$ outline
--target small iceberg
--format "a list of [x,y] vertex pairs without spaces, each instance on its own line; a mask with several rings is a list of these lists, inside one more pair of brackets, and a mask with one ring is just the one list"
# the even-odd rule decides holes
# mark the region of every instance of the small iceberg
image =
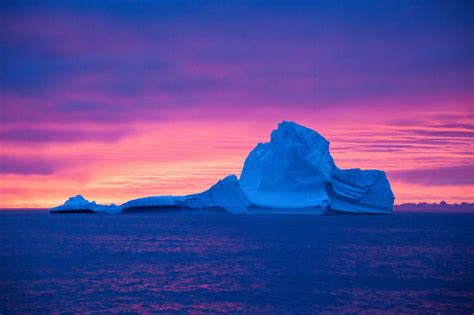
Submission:
[[81,195],[77,195],[69,198],[64,204],[50,209],[49,212],[55,214],[66,213],[116,213],[121,212],[121,207],[113,204],[109,205],[102,205],[98,204],[94,201],[89,201]]

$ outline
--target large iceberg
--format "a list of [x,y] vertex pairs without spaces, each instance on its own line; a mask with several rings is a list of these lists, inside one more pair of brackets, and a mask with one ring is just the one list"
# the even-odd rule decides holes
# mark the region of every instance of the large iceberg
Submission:
[[258,144],[250,153],[246,159],[239,179],[234,175],[227,176],[204,192],[185,196],[155,196],[136,199],[127,202],[120,206],[103,206],[86,200],[81,196],[70,198],[64,205],[51,209],[52,213],[73,212],[123,212],[152,209],[189,209],[193,210],[212,209],[226,210],[232,213],[254,213],[258,212],[271,213],[330,213],[334,212],[384,214],[392,213],[394,198],[388,179],[383,171],[354,169],[342,170],[337,167],[329,151],[329,143],[325,138],[315,131],[292,122],[284,121],[279,124],[277,129],[272,132],[270,142]]
[[291,122],[283,122],[271,133],[271,141],[267,143],[260,143],[251,151],[246,160],[240,178],[240,185],[252,204],[258,207],[278,209],[318,207],[323,210],[329,207],[329,199],[326,189],[331,180],[332,172],[335,165],[329,151],[329,142],[316,132],[310,129]]
[[329,151],[329,142],[314,130],[304,127],[293,122],[284,121],[272,132],[270,143],[259,143],[250,153],[245,162],[240,179],[240,184],[244,193],[249,199],[253,206],[267,208],[271,211],[275,209],[285,209],[289,212],[302,212],[301,209],[320,208],[323,212],[334,211],[352,213],[391,213],[394,201],[394,196],[384,172],[376,170],[362,170],[358,169],[342,170],[337,167]]

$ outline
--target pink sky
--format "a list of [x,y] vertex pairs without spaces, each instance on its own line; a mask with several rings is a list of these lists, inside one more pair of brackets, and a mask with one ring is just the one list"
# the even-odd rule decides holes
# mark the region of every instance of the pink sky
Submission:
[[387,173],[398,202],[474,202],[473,131],[473,53],[468,36],[473,24],[462,7],[448,4],[410,6],[387,2],[369,8],[349,3],[343,6],[328,3],[304,8],[280,4],[270,8],[252,4],[228,6],[195,6],[188,8],[170,3],[158,8],[134,8],[69,5],[52,5],[7,8],[0,13],[0,40],[2,51],[0,133],[0,207],[49,207],[61,203],[71,195],[82,194],[93,201],[122,203],[130,199],[150,195],[195,193],[205,189],[228,174],[239,174],[248,153],[259,142],[268,141],[271,132],[281,120],[291,120],[317,130],[331,142],[331,153],[340,168],[383,169]]

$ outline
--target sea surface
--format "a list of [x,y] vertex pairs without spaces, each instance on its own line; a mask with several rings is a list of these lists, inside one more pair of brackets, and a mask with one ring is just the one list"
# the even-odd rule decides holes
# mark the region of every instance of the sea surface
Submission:
[[401,213],[390,216],[350,215],[329,216],[319,215],[260,215],[182,214],[169,213],[106,215],[93,214],[51,215],[44,211],[0,211],[0,314],[118,312],[141,313],[190,313],[299,314],[322,313],[338,314],[373,313],[409,313],[474,314],[474,214],[419,214]]

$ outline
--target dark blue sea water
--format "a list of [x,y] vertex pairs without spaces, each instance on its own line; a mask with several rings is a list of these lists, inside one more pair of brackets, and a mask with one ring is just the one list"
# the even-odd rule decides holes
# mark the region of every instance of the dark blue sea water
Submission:
[[0,217],[0,314],[33,313],[85,312],[214,313],[338,313],[422,313],[473,314],[474,307],[474,214],[397,214],[390,216],[348,216],[270,215],[237,216],[221,214],[199,214],[51,215],[45,212],[18,211],[10,212],[2,211]]

